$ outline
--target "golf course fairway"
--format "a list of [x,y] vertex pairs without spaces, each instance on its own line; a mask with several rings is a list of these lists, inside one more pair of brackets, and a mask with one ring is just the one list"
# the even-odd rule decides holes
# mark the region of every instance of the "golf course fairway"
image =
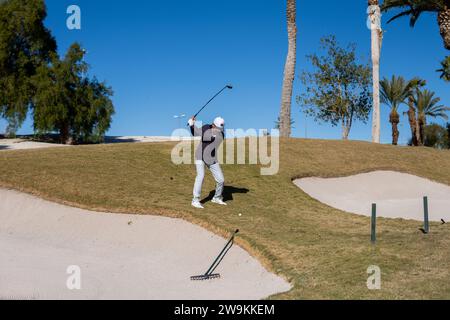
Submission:
[[[450,152],[424,148],[395,147],[361,142],[288,139],[280,141],[280,172],[273,176],[261,176],[258,165],[223,165],[226,178],[225,199],[229,206],[219,207],[206,201],[204,210],[196,210],[190,206],[195,170],[193,166],[172,164],[170,156],[175,143],[98,145],[0,152],[0,187],[27,193],[53,202],[96,211],[165,216],[179,218],[203,227],[224,237],[237,228],[241,231],[235,242],[255,257],[267,268],[292,284],[291,291],[269,297],[275,299],[436,299],[450,298],[450,224],[430,223],[431,233],[427,235],[420,233],[421,221],[378,218],[378,242],[373,246],[370,241],[370,218],[347,213],[332,208],[312,198],[292,183],[295,179],[309,177],[343,177],[380,170],[387,170],[410,174],[450,186]],[[382,272],[382,290],[367,290],[367,268],[373,265],[379,266]],[[203,187],[205,199],[214,188],[214,181],[208,176]]]

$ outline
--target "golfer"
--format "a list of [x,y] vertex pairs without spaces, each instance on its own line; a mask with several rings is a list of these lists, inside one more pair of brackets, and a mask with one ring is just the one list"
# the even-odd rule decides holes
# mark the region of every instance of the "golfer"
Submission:
[[203,209],[204,208],[200,202],[203,181],[205,174],[205,165],[210,170],[216,182],[216,188],[215,195],[211,202],[220,205],[228,205],[223,201],[224,177],[220,165],[217,159],[218,150],[225,137],[224,132],[225,120],[218,116],[211,125],[205,125],[201,128],[195,127],[196,118],[192,117],[189,121],[189,125],[193,136],[197,136],[201,137],[201,142],[195,153],[195,161],[197,173],[194,186],[192,206],[199,209]]

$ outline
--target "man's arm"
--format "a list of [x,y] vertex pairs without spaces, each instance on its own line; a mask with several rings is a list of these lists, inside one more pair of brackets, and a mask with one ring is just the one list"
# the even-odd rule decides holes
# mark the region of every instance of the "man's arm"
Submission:
[[188,122],[191,132],[192,136],[196,137],[197,136],[201,136],[201,130],[200,130],[195,127],[195,123],[196,119],[195,117],[192,117]]

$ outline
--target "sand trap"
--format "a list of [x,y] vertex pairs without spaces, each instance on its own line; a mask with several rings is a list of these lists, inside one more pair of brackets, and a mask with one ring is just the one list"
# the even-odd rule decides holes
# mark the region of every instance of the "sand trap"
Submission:
[[[31,299],[235,299],[261,299],[276,293],[287,291],[291,288],[287,282],[264,269],[259,262],[238,246],[234,246],[216,271],[222,273],[222,279],[205,282],[190,282],[190,276],[204,273],[227,240],[208,232],[204,229],[181,220],[161,217],[96,213],[52,203],[38,198],[13,191],[0,189],[0,298]],[[82,271],[82,291],[69,291],[66,286],[68,275],[66,271],[69,265],[78,265]]]
[[[195,139],[191,137],[181,137],[159,136],[118,136],[116,137],[105,137],[105,144],[128,143],[155,143],[168,142],[189,141]],[[0,139],[0,151],[15,150],[20,150],[37,149],[57,147],[71,147],[68,145],[64,145],[52,143],[46,143],[31,141],[20,139]]]
[[445,185],[412,175],[389,171],[378,171],[369,173],[356,175],[350,177],[325,179],[319,178],[308,178],[296,180],[294,183],[310,196],[330,206],[344,211],[367,216],[371,215],[371,203],[377,203],[378,210],[378,216],[390,218],[400,218],[423,221],[423,197],[428,195],[430,212],[429,216],[431,221],[450,220],[450,187]]
[[66,147],[68,146],[63,145],[48,143],[37,142],[31,141],[27,141],[19,139],[0,139],[0,151],[11,150],[18,150],[39,149],[43,148],[60,147]]
[[152,143],[163,142],[184,141],[189,141],[193,139],[192,137],[164,136],[121,136],[113,137],[109,136],[111,137],[105,137],[105,142],[106,144],[117,143]]

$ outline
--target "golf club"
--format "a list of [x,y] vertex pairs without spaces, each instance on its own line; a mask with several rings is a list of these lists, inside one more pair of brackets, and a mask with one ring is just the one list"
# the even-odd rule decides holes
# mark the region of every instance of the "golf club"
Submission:
[[190,277],[192,281],[202,281],[206,280],[217,279],[221,277],[220,274],[213,274],[213,273],[217,268],[233,245],[235,236],[239,233],[239,229],[234,232],[232,236],[218,256],[208,270],[204,275],[194,276]]
[[195,115],[194,118],[196,118],[210,103],[224,91],[227,89],[233,89],[233,86],[231,85],[227,85],[222,89],[209,100]]

